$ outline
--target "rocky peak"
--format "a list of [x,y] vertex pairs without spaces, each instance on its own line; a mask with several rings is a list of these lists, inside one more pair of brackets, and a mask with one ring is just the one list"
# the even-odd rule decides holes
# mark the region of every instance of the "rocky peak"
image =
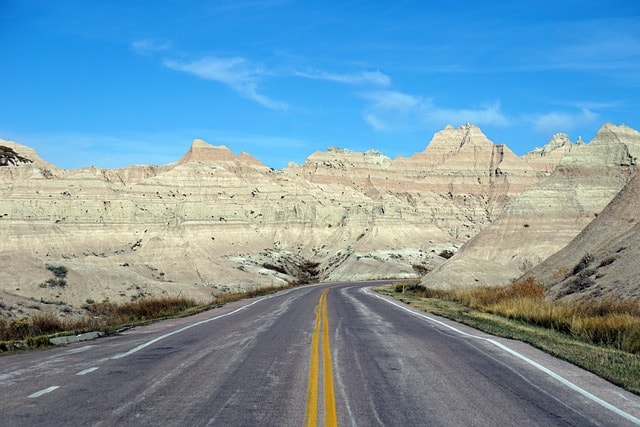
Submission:
[[461,126],[457,129],[448,124],[443,130],[436,133],[423,154],[431,156],[437,163],[444,162],[450,157],[462,151],[482,149],[487,149],[490,153],[493,149],[494,143],[487,138],[478,127],[467,123],[466,125]]
[[548,143],[541,148],[536,148],[527,154],[540,156],[543,157],[555,150],[563,148],[570,148],[572,143],[571,142],[568,135],[564,133],[556,133]]
[[624,144],[629,146],[630,150],[637,152],[640,148],[640,133],[632,128],[622,124],[620,126],[610,123],[605,123],[600,129],[591,143],[596,145],[601,144]]
[[179,164],[185,164],[191,162],[232,162],[239,161],[243,163],[254,165],[264,165],[248,153],[242,153],[237,157],[230,149],[223,145],[217,146],[212,145],[200,139],[195,139],[188,151],[178,163]]
[[541,148],[536,148],[523,156],[527,163],[533,167],[537,172],[551,173],[556,167],[563,157],[572,150],[573,145],[567,134],[561,133],[556,133],[548,143]]
[[600,129],[594,138],[590,143],[582,145],[576,145],[575,149],[561,160],[560,167],[575,167],[582,166],[586,167],[603,166],[631,166],[636,165],[640,156],[640,133],[630,127],[623,125],[617,126],[611,123],[605,123]]

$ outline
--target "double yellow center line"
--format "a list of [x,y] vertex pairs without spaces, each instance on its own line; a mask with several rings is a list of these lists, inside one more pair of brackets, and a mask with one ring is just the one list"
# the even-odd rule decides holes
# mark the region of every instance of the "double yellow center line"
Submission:
[[311,348],[311,358],[309,374],[307,400],[305,422],[305,426],[316,426],[318,415],[318,402],[320,347],[320,333],[322,328],[322,358],[323,370],[322,368],[325,421],[325,426],[337,426],[337,418],[333,380],[329,334],[329,328],[326,301],[329,287],[322,292],[316,311],[316,317],[315,326],[312,337]]

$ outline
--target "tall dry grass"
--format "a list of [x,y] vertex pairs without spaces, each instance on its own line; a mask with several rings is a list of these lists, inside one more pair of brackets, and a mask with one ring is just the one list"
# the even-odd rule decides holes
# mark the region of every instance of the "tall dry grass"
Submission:
[[51,312],[39,313],[26,317],[14,319],[0,318],[0,352],[17,348],[36,347],[48,344],[48,336],[64,333],[80,333],[94,330],[111,331],[120,327],[150,320],[172,317],[188,314],[242,299],[263,295],[288,288],[293,286],[274,287],[258,288],[242,292],[230,293],[222,293],[216,296],[216,302],[212,305],[201,305],[190,299],[182,297],[144,298],[128,303],[100,302],[88,304],[84,307],[87,311],[87,315],[79,317],[61,317]]
[[157,299],[141,299],[128,303],[118,303],[106,302],[89,304],[84,307],[88,310],[88,315],[77,317],[61,317],[52,312],[36,313],[30,316],[14,319],[0,318],[0,350],[5,350],[12,346],[5,343],[17,341],[28,341],[34,338],[62,333],[79,333],[94,330],[109,330],[125,324],[141,321],[180,315],[189,309],[198,306],[195,301],[182,297],[172,298],[168,297]]
[[113,325],[122,324],[139,321],[155,319],[174,316],[178,315],[185,311],[198,305],[195,301],[182,297],[165,297],[163,298],[144,298],[128,303],[117,303],[109,302],[95,303],[91,304],[86,307],[92,316],[101,319],[102,323]]
[[586,301],[570,303],[555,302],[546,300],[544,285],[532,277],[505,287],[482,287],[449,291],[431,290],[420,285],[409,286],[405,290],[421,297],[446,299],[456,301],[470,308],[562,332],[596,344],[610,346],[620,350],[635,354],[640,354],[640,300],[623,300],[609,299],[591,302]]

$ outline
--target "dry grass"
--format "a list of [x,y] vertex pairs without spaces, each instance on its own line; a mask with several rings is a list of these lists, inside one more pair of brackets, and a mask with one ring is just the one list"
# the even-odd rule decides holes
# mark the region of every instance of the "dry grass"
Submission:
[[600,345],[610,346],[620,350],[635,354],[640,354],[640,301],[626,301],[609,299],[595,302],[561,303],[546,300],[544,285],[533,278],[529,278],[505,287],[482,287],[448,291],[432,290],[420,285],[407,286],[404,290],[422,298],[439,298],[458,302],[470,308],[558,331]]
[[556,303],[544,300],[544,287],[533,279],[504,288],[481,288],[451,291],[431,290],[416,283],[401,283],[389,288],[378,288],[379,292],[391,295],[418,308],[468,325],[494,335],[522,341],[592,372],[640,396],[640,301],[609,300],[589,303]]
[[0,318],[0,352],[18,348],[35,347],[48,344],[48,337],[63,334],[76,334],[94,330],[111,331],[126,325],[138,323],[150,320],[182,315],[199,306],[195,301],[189,299],[177,297],[178,298],[142,299],[128,303],[121,304],[109,302],[86,304],[87,315],[79,317],[61,317],[52,312],[42,313],[37,313],[31,316],[14,319]]
[[18,349],[31,348],[49,345],[49,338],[58,335],[76,334],[91,331],[99,331],[110,332],[121,328],[159,319],[190,315],[234,301],[259,296],[288,288],[274,286],[233,293],[222,293],[217,295],[214,304],[202,305],[192,300],[181,297],[151,298],[143,298],[129,303],[93,302],[84,306],[87,311],[87,315],[79,317],[61,317],[51,312],[45,313],[37,313],[31,316],[14,319],[8,319],[0,317],[0,352]]

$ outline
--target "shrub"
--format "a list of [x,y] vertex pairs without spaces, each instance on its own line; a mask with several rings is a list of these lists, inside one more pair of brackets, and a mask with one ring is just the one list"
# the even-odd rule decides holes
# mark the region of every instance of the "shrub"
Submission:
[[578,278],[582,278],[583,279],[589,277],[593,275],[597,272],[597,269],[593,268],[586,268],[582,270],[577,274]]
[[577,274],[584,269],[590,265],[595,259],[594,255],[590,253],[586,253],[581,259],[577,265],[574,268],[572,272],[573,275]]
[[46,280],[47,281],[41,283],[39,286],[43,288],[50,287],[64,287],[68,284],[67,283],[65,279],[56,277],[57,278],[53,278]]
[[68,269],[64,266],[47,265],[46,268],[53,273],[56,278],[58,278],[62,279],[66,278],[68,271]]
[[68,270],[65,266],[47,264],[46,268],[53,273],[55,277],[47,280],[38,285],[42,288],[51,287],[64,287],[67,285],[66,278]]

